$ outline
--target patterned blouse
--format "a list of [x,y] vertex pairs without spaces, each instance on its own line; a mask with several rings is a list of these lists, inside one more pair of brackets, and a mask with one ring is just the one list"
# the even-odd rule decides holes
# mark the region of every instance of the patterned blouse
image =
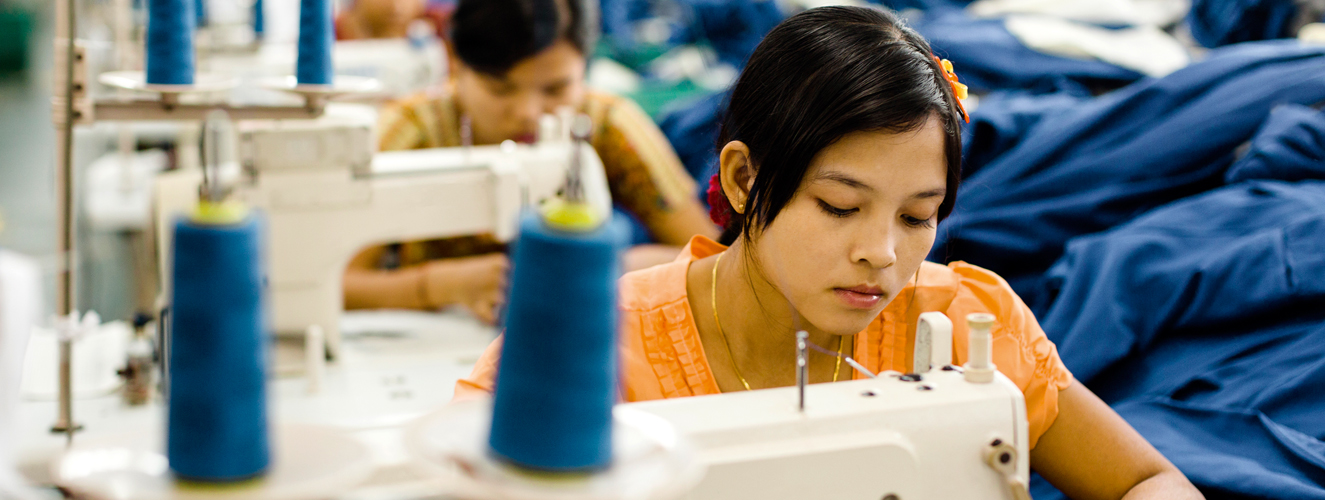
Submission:
[[[696,186],[665,137],[650,118],[632,100],[590,90],[579,110],[591,118],[595,128],[590,137],[590,143],[602,160],[613,201],[617,206],[632,214],[650,231],[657,232],[663,216],[696,197]],[[434,91],[416,95],[388,105],[381,113],[379,120],[379,149],[383,151],[461,146],[461,119],[451,93],[444,91]],[[392,245],[381,265],[388,268],[408,266],[436,259],[452,258],[504,251],[504,246],[489,234]]]

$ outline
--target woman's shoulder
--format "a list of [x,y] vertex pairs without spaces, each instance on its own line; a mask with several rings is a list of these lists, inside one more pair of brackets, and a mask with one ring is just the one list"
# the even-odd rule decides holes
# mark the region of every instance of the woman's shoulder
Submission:
[[927,311],[944,311],[955,324],[964,324],[965,315],[978,312],[994,314],[1002,325],[1024,325],[1029,314],[1028,309],[1006,280],[993,271],[961,261],[956,261],[946,265],[930,262],[922,264],[916,289],[917,305]]
[[623,312],[634,313],[642,313],[661,309],[669,305],[683,301],[686,297],[686,275],[689,262],[680,260],[624,274],[618,281],[619,304]]
[[632,127],[642,123],[653,124],[652,120],[635,101],[627,97],[595,89],[590,89],[586,91],[582,107],[582,111],[589,115],[595,123],[600,123],[609,128]]
[[945,265],[933,262],[925,261],[918,272],[918,280],[915,284],[921,296],[946,296],[954,299],[965,296],[971,296],[983,301],[997,301],[1016,295],[1009,283],[996,273],[987,269],[961,261],[956,261]]
[[390,102],[382,107],[378,119],[379,149],[384,151],[436,147],[450,147],[459,145],[459,121],[452,94],[445,88],[435,88],[416,93]]
[[585,91],[584,107],[588,110],[596,108],[605,108],[609,109],[614,106],[627,103],[633,104],[633,101],[626,97],[606,91],[590,88]]
[[956,261],[945,266],[951,273],[956,289],[954,305],[966,305],[973,309],[985,309],[970,312],[989,312],[1000,318],[1010,314],[1020,314],[1025,307],[1024,303],[1006,280],[993,271],[961,261]]
[[449,107],[453,102],[453,94],[444,87],[435,87],[416,92],[390,100],[383,105],[383,112],[406,110],[413,110],[423,108],[443,106]]

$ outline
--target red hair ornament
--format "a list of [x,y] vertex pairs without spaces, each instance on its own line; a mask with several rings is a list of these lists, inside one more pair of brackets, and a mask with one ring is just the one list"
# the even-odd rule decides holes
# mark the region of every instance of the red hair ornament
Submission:
[[709,213],[711,220],[721,228],[725,229],[730,221],[734,211],[722,188],[718,172],[710,178],[707,194],[707,201],[710,207]]

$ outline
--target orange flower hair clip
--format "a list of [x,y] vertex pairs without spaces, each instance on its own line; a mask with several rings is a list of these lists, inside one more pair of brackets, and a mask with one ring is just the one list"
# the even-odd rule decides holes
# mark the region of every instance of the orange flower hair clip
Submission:
[[935,61],[939,64],[943,71],[944,77],[950,85],[954,95],[957,99],[957,105],[965,121],[969,123],[970,119],[964,108],[961,100],[967,98],[968,94],[968,89],[966,85],[960,83],[958,77],[954,72],[952,63],[946,59],[941,59],[937,56],[932,56]]

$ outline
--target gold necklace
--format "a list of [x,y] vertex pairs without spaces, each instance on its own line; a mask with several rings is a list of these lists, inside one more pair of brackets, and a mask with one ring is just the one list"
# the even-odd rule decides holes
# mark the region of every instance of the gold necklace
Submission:
[[835,364],[832,382],[837,382],[841,367],[843,355],[844,336],[840,335],[837,349],[837,356]]
[[[734,353],[722,327],[719,318],[716,300],[716,277],[718,266],[725,252],[718,253],[711,275],[711,306],[714,316],[715,324],[726,348],[733,370],[744,387],[747,391],[752,390],[748,382],[741,372],[734,358]],[[837,383],[839,375],[843,356],[842,352],[844,343],[843,336],[839,336],[839,340],[837,350],[837,357],[832,381]]]
[[716,326],[725,346],[733,369],[741,383],[748,392],[752,388],[741,372],[735,361],[733,351],[727,338],[721,326],[718,314],[716,299],[716,277],[718,266],[725,252],[718,253],[711,275],[711,307],[713,311]]

